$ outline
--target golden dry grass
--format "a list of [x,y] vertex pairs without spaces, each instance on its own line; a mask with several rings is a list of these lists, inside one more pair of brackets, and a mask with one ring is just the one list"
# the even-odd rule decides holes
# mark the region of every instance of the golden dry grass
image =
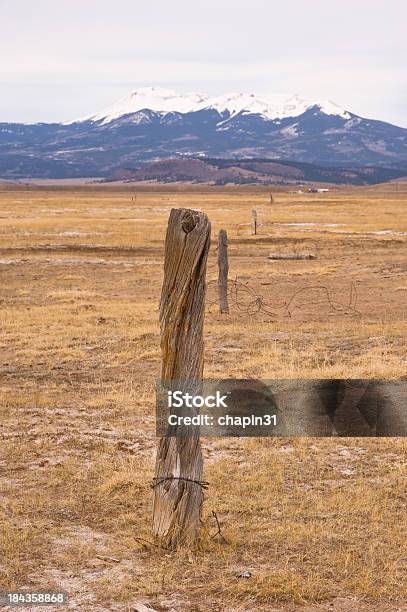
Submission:
[[[267,192],[244,190],[139,191],[124,189],[4,190],[0,193],[1,355],[0,589],[63,589],[70,594],[70,606],[85,610],[132,610],[136,602],[145,602],[157,610],[283,610],[300,606],[305,610],[406,610],[406,517],[405,442],[401,439],[232,439],[204,440],[206,476],[211,485],[206,495],[202,539],[196,552],[160,550],[150,544],[151,481],[156,441],[154,435],[154,383],[160,364],[157,312],[162,278],[163,244],[170,207],[186,206],[206,210],[213,224],[213,237],[221,226],[227,229],[230,241],[230,276],[248,284],[277,315],[249,315],[232,304],[230,317],[221,316],[210,302],[215,299],[216,255],[212,247],[208,269],[208,309],[205,326],[206,376],[261,377],[406,377],[406,207],[407,185],[401,184],[364,189],[344,189],[327,194],[277,195],[270,207]],[[337,313],[320,294],[307,290],[294,299],[289,318],[280,306],[300,289],[323,285],[339,303],[347,304],[351,281],[357,288],[359,315]],[[269,251],[289,252],[316,252],[314,261],[269,261]],[[258,210],[259,236],[250,236],[250,209]],[[217,537],[212,510],[218,514],[227,544]],[[252,578],[235,577],[247,569]]]

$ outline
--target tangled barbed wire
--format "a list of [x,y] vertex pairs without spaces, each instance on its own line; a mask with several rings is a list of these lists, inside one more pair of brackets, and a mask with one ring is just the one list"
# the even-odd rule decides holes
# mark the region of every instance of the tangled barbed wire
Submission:
[[[247,282],[240,282],[237,276],[233,281],[229,280],[228,287],[228,294],[229,302],[235,306],[237,311],[248,316],[253,316],[260,314],[267,316],[273,319],[280,317],[291,317],[294,310],[311,306],[324,305],[330,307],[330,312],[345,315],[352,315],[356,316],[361,314],[357,309],[357,288],[353,281],[350,282],[349,296],[348,302],[343,303],[334,298],[330,289],[325,285],[315,285],[303,287],[297,290],[287,299],[278,304],[269,305],[262,295],[256,292],[254,288]],[[303,301],[298,300],[299,296],[306,296],[311,294],[321,296]],[[208,302],[209,312],[218,303],[217,298]],[[211,279],[208,284],[217,283],[217,279]]]

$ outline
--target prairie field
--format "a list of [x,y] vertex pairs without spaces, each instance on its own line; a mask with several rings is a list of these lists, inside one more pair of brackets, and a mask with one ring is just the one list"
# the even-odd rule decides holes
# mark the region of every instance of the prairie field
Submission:
[[[0,590],[63,590],[69,595],[67,610],[138,610],[141,603],[157,611],[234,612],[293,610],[383,612],[407,610],[406,440],[399,438],[209,438],[203,440],[205,479],[211,484],[205,494],[202,535],[196,550],[163,551],[153,540],[150,532],[153,471],[157,441],[155,434],[155,381],[161,371],[158,309],[163,273],[164,240],[170,208],[186,207],[205,211],[212,223],[212,243],[208,261],[205,330],[205,377],[266,378],[407,378],[407,182],[364,188],[343,188],[324,193],[291,194],[287,189],[273,190],[273,204],[268,190],[257,189],[84,186],[4,186],[0,193]],[[230,315],[218,314],[216,240],[219,228],[227,229],[229,242]],[[269,253],[315,254],[315,259],[286,261],[268,259]],[[258,233],[251,234],[251,209],[257,209]]]

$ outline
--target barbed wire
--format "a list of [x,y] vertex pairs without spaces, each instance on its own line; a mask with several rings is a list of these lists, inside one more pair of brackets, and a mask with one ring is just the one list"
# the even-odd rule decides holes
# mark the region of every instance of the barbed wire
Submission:
[[[262,295],[256,292],[249,282],[243,283],[236,277],[234,281],[229,280],[228,285],[228,293],[229,303],[234,305],[238,312],[242,313],[248,316],[254,316],[258,314],[266,315],[273,319],[283,316],[287,317],[291,317],[294,310],[312,306],[317,306],[321,305],[330,307],[330,312],[345,315],[361,316],[361,313],[357,309],[357,289],[354,281],[350,281],[349,298],[347,302],[343,303],[334,298],[330,289],[325,285],[315,285],[303,287],[295,291],[288,299],[283,301],[279,304],[268,304]],[[298,302],[297,298],[300,296],[305,296],[310,293],[324,296],[319,299],[314,299]],[[215,299],[207,302],[209,312],[217,304],[219,300]],[[207,284],[217,283],[217,279],[211,279]]]

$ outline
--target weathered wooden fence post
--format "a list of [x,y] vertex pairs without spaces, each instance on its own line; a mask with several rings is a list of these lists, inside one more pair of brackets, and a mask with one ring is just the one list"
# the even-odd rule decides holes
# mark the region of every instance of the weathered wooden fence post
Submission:
[[219,308],[221,314],[229,314],[228,295],[228,250],[227,233],[225,229],[220,229],[218,236],[218,251],[217,255],[219,272],[218,277],[218,288]]
[[254,208],[252,211],[252,232],[255,236],[257,233],[257,212]]
[[[190,390],[194,382],[203,379],[203,322],[204,318],[206,262],[210,244],[210,222],[204,213],[186,209],[172,209],[169,219],[165,245],[164,277],[160,305],[160,317],[162,362],[161,381],[164,386],[176,381]],[[163,545],[172,548],[180,544],[192,545],[198,537],[203,499],[202,483],[203,461],[198,427],[187,432],[179,425],[174,436],[161,438],[158,446],[154,481],[153,532],[160,540]]]

